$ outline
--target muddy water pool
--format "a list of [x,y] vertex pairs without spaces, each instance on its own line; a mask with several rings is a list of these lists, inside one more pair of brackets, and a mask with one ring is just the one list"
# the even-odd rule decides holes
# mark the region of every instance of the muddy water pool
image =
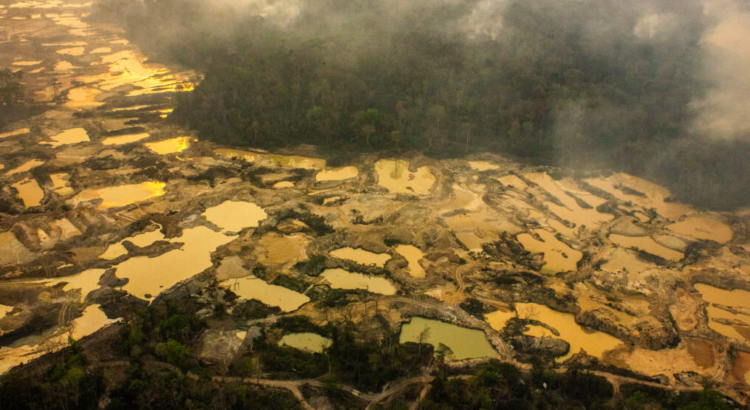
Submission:
[[101,199],[102,201],[99,205],[100,208],[111,208],[120,207],[143,201],[164,195],[165,191],[166,183],[154,181],[137,184],[133,184],[116,186],[97,189],[85,189],[69,201],[73,205],[94,200]]
[[578,261],[582,258],[582,253],[571,248],[557,239],[555,235],[545,230],[540,229],[533,231],[540,236],[543,242],[538,240],[529,234],[522,234],[518,235],[518,239],[525,248],[532,252],[539,252],[544,253],[544,261],[547,263],[542,267],[542,272],[550,274],[566,271],[576,270]]
[[381,254],[378,254],[361,249],[348,248],[343,248],[332,251],[328,254],[336,258],[350,260],[363,265],[368,266],[373,265],[381,268],[385,266],[385,263],[392,259],[390,255],[385,253]]
[[319,276],[329,282],[334,289],[362,289],[367,290],[372,293],[376,293],[384,295],[393,295],[397,292],[395,286],[387,279],[379,277],[374,277],[362,274],[349,272],[342,269],[327,269]]
[[151,143],[144,144],[147,148],[158,154],[163,155],[182,152],[183,151],[190,147],[190,137],[178,137],[170,139]]
[[490,357],[496,357],[498,354],[487,339],[484,332],[480,330],[465,328],[445,322],[418,317],[413,317],[410,322],[403,324],[399,339],[400,343],[413,342],[418,344],[422,333],[422,343],[429,343],[436,348],[442,343],[454,351],[449,360],[459,360]]
[[436,180],[435,176],[431,173],[429,167],[419,167],[415,173],[409,172],[409,162],[402,160],[384,160],[377,161],[374,166],[378,179],[378,184],[386,188],[392,193],[409,193],[421,195],[425,195],[430,192]]
[[238,232],[247,227],[257,227],[260,222],[268,217],[265,211],[254,203],[238,201],[226,201],[221,204],[207,209],[202,215],[210,222],[220,227],[234,232]]
[[272,285],[261,279],[250,276],[244,278],[234,279],[222,282],[222,286],[226,287],[243,299],[250,300],[254,299],[270,306],[275,306],[286,312],[294,311],[310,301],[309,297],[281,286]]
[[284,345],[298,349],[315,353],[321,353],[332,344],[332,340],[313,333],[297,333],[293,334],[288,334],[284,336],[279,343],[280,345]]
[[407,260],[408,264],[408,268],[411,275],[416,278],[424,278],[426,274],[419,262],[425,256],[423,252],[418,248],[412,245],[399,245],[395,247],[396,252],[403,256]]

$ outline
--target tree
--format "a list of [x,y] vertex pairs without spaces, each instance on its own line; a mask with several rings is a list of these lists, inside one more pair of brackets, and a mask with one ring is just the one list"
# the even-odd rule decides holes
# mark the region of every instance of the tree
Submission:
[[427,343],[430,337],[430,333],[431,333],[430,327],[425,327],[418,337],[418,354],[422,355],[421,354],[421,348],[423,343]]
[[465,151],[467,151],[468,153],[470,141],[473,132],[477,125],[469,122],[464,122],[461,128],[463,133],[465,137]]
[[5,106],[14,106],[19,104],[23,101],[24,93],[24,89],[21,83],[23,76],[23,71],[12,72],[9,68],[4,69],[0,69],[0,105]]
[[375,128],[372,124],[368,124],[364,126],[361,129],[364,136],[365,136],[366,142],[367,145],[370,146],[370,139],[371,135],[375,132]]

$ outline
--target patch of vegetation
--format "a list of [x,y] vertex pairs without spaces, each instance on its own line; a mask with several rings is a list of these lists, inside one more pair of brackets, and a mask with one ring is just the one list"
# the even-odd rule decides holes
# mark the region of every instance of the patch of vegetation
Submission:
[[468,298],[459,305],[463,310],[481,320],[484,320],[484,314],[489,313],[493,311],[493,309],[476,299],[472,298]]
[[672,391],[655,387],[644,385],[631,383],[627,383],[620,386],[620,392],[623,398],[623,404],[622,408],[626,410],[645,410],[653,408],[658,408],[666,410],[729,410],[737,407],[735,402],[723,396],[718,392],[714,390],[708,389],[701,391],[680,392],[676,393]]
[[259,301],[253,299],[240,304],[236,304],[233,310],[233,316],[240,319],[250,320],[266,318],[271,315],[277,315],[281,313],[281,309],[277,307],[273,307],[266,305]]
[[305,275],[310,276],[317,277],[325,269],[327,258],[325,255],[319,254],[314,254],[305,261],[299,262],[294,266],[298,271]]
[[279,274],[274,280],[272,284],[290,289],[300,293],[304,292],[309,286],[305,281],[283,274]]

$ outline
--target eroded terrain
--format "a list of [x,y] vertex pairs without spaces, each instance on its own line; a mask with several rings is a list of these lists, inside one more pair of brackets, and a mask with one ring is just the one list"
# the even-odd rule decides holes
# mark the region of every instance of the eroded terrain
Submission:
[[[24,69],[26,87],[34,103],[47,107],[44,113],[0,131],[0,372],[64,347],[69,334],[78,340],[120,320],[123,305],[146,306],[157,298],[197,298],[208,307],[198,313],[205,319],[213,316],[212,302],[220,299],[232,318],[231,343],[217,342],[210,332],[197,342],[207,361],[239,354],[243,342],[257,336],[258,321],[241,317],[243,302],[254,299],[277,310],[275,316],[304,316],[319,326],[351,319],[368,323],[376,317],[400,334],[402,340],[448,345],[456,362],[491,357],[522,361],[539,351],[555,356],[560,363],[597,360],[677,388],[695,388],[703,375],[721,382],[723,392],[742,400],[750,390],[750,210],[712,214],[670,201],[670,192],[653,183],[624,174],[572,176],[555,169],[527,167],[494,155],[439,161],[416,155],[400,158],[361,156],[342,166],[330,167],[308,146],[281,153],[231,149],[204,142],[167,121],[175,93],[189,91],[199,76],[149,63],[115,28],[85,21],[90,4],[49,0],[1,5],[0,65]],[[279,343],[318,352],[331,341],[311,333],[284,334]],[[346,290],[344,303],[323,303],[336,289]]]

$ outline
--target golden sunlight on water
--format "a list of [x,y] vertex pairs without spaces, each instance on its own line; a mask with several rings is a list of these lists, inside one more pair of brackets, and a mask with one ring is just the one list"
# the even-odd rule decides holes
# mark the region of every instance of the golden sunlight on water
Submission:
[[278,306],[282,311],[289,312],[294,311],[311,300],[306,296],[283,287],[269,284],[265,281],[254,277],[246,277],[223,282],[222,286],[226,287],[243,299],[250,300],[254,299],[271,306]]
[[534,231],[540,236],[543,242],[536,239],[532,236],[528,234],[522,234],[518,235],[518,239],[525,248],[532,252],[539,252],[544,253],[544,261],[547,263],[542,267],[542,272],[550,274],[566,271],[576,270],[578,261],[582,258],[582,253],[571,248],[557,239],[555,235],[545,230],[538,229]]
[[44,196],[44,191],[39,186],[35,179],[26,178],[12,185],[18,192],[18,196],[23,202],[26,207],[30,207],[39,206]]
[[81,128],[76,128],[72,129],[69,129],[49,138],[54,142],[40,142],[42,144],[50,145],[53,149],[63,145],[75,144],[77,143],[90,141],[89,137],[85,129]]
[[[699,283],[695,285],[695,289],[700,293],[704,301],[711,303],[706,309],[709,319],[708,325],[713,330],[725,336],[743,341],[747,341],[749,337],[745,336],[750,333],[744,330],[750,328],[750,315],[739,313],[734,313],[718,307],[723,306],[745,309],[745,312],[750,312],[750,292],[742,290],[735,290],[729,291],[721,289],[708,285]],[[726,320],[733,324],[732,325],[715,321],[712,319]]]
[[74,205],[94,200],[101,199],[100,208],[111,208],[125,206],[130,204],[140,202],[152,198],[161,196],[165,194],[166,183],[154,181],[137,184],[123,185],[98,189],[87,189],[82,191],[69,202]]
[[32,160],[23,164],[18,167],[7,172],[8,176],[17,174],[29,171],[32,169],[44,164],[46,162],[38,160]]
[[[520,318],[536,320],[554,328],[560,333],[559,337],[570,344],[570,350],[568,354],[556,360],[563,361],[583,349],[588,354],[600,358],[604,353],[624,344],[620,340],[608,334],[581,327],[575,321],[575,315],[559,312],[542,305],[530,303],[520,303],[515,305]],[[504,312],[487,314],[487,321],[495,330],[502,330],[510,318],[516,315],[512,312]]]
[[725,224],[717,220],[705,217],[695,216],[697,217],[689,217],[680,222],[667,226],[667,228],[679,234],[692,237],[698,239],[712,240],[721,243],[729,242],[733,236],[733,232],[731,228]]
[[160,155],[164,155],[181,152],[189,148],[190,144],[190,137],[178,137],[170,139],[151,143],[144,144],[147,148],[151,150]]
[[383,268],[386,262],[390,260],[391,256],[385,253],[381,254],[378,254],[361,249],[355,249],[347,247],[335,250],[330,252],[330,255],[336,258],[350,260],[366,266],[373,265]]
[[104,145],[123,145],[139,141],[149,137],[149,133],[140,133],[136,134],[131,134],[112,137],[105,138],[101,143]]
[[214,153],[226,159],[239,159],[264,165],[276,167],[289,168],[314,169],[325,169],[326,164],[326,160],[322,159],[291,155],[285,155],[271,154],[231,149],[215,149]]
[[321,181],[344,180],[354,178],[358,176],[358,169],[352,165],[348,167],[339,168],[324,170],[320,172],[316,175],[316,181]]
[[409,271],[412,276],[418,278],[424,278],[426,274],[419,262],[424,257],[424,253],[418,248],[412,245],[399,245],[395,247],[396,251],[406,259],[407,259]]
[[331,287],[337,289],[363,289],[369,292],[385,295],[394,295],[396,292],[396,288],[389,280],[382,277],[374,277],[363,274],[349,272],[342,269],[327,269],[319,276],[331,284]]
[[15,136],[22,135],[26,134],[30,132],[30,128],[23,128],[17,130],[0,134],[0,139],[2,139]]
[[248,202],[226,201],[219,205],[208,209],[203,214],[207,220],[222,228],[235,232],[238,232],[247,227],[257,227],[259,222],[269,217],[264,210],[255,204]]
[[648,236],[640,237],[632,237],[615,234],[611,234],[609,239],[614,243],[625,248],[635,248],[640,250],[660,257],[667,260],[676,261],[683,259],[684,254],[661,245]]

